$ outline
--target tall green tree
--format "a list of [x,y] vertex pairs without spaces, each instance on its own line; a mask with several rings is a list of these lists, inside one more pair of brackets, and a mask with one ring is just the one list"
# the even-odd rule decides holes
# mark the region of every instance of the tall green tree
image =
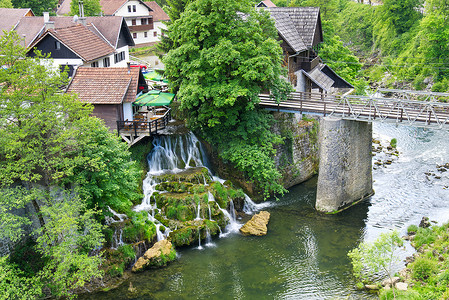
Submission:
[[233,163],[253,180],[263,186],[266,194],[272,191],[284,191],[278,181],[280,173],[276,171],[272,157],[274,154],[273,143],[279,142],[279,138],[269,132],[270,119],[267,113],[256,108],[259,92],[270,91],[277,100],[285,99],[291,88],[281,76],[286,74],[282,66],[282,52],[276,39],[277,32],[272,21],[265,11],[256,11],[249,1],[199,0],[189,3],[181,17],[169,26],[169,37],[173,42],[174,49],[169,51],[164,60],[167,76],[171,82],[171,88],[178,92],[178,98],[181,102],[181,109],[187,112],[187,123],[190,128],[196,131],[221,150],[221,156]]
[[0,0],[0,8],[13,8],[13,6],[11,0]]
[[11,0],[12,4],[13,4],[14,8],[31,8],[34,13],[36,16],[40,16],[45,12],[51,12],[55,10],[57,6],[58,2],[58,0]]
[[5,87],[0,92],[0,123],[2,127],[0,134],[0,186],[8,186],[14,183],[38,183],[48,188],[54,185],[74,185],[91,207],[97,205],[106,210],[108,205],[122,211],[128,209],[132,205],[131,201],[140,197],[137,192],[139,176],[135,163],[130,161],[130,154],[125,144],[121,142],[117,136],[111,133],[99,119],[89,117],[93,106],[76,101],[76,96],[61,93],[59,89],[67,83],[67,75],[54,68],[49,67],[51,63],[39,56],[24,59],[26,50],[21,45],[15,32],[11,32],[0,39],[0,64],[10,67],[0,70],[0,81]]
[[[83,1],[84,11],[84,16],[97,16],[101,14],[102,8],[101,10],[100,0],[85,0]],[[72,0],[70,4],[70,15],[78,15],[80,14],[79,9],[79,1],[77,0]]]

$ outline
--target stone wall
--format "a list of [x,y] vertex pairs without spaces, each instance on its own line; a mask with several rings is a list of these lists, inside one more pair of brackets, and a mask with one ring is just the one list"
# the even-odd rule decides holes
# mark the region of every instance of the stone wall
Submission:
[[[283,176],[282,181],[285,188],[291,187],[307,180],[317,173],[318,165],[318,123],[315,119],[303,120],[301,115],[292,113],[272,112],[276,122],[272,127],[272,131],[284,137],[284,144],[276,145],[277,154],[275,158],[276,164]],[[218,156],[217,151],[203,141],[210,157],[209,160],[212,164],[213,168],[221,178],[227,179],[243,189],[254,201],[263,201],[262,192],[258,186],[245,177],[243,173],[235,168],[230,164],[221,160]]]
[[276,145],[277,154],[275,158],[277,167],[281,172],[283,176],[283,187],[288,188],[308,180],[317,173],[318,167],[318,121],[314,119],[310,119],[304,118],[299,114],[279,112],[274,112],[273,115],[276,120],[276,124],[272,127],[274,132],[281,135],[284,139],[284,144]]
[[319,136],[320,152],[319,174],[318,179],[316,209],[325,212],[336,212],[342,208],[373,193],[372,182],[371,150],[372,144],[372,124],[367,122],[363,122],[330,118],[326,116],[320,123],[320,132]]

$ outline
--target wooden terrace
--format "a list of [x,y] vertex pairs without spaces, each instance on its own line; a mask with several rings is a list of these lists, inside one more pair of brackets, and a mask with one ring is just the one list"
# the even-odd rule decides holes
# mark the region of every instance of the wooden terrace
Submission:
[[133,145],[142,139],[147,136],[151,136],[157,134],[161,130],[165,128],[171,119],[171,109],[165,106],[163,107],[158,107],[146,112],[139,111],[134,114],[134,120],[132,121],[127,120],[121,121],[117,121],[117,127],[118,135],[122,137],[129,145]]

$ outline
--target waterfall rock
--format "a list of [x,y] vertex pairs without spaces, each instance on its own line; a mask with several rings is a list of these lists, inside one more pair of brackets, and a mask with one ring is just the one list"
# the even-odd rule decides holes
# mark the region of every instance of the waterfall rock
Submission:
[[261,212],[255,215],[245,224],[240,228],[240,232],[244,235],[252,235],[259,236],[266,235],[267,233],[267,225],[269,221],[270,215],[270,213],[266,211],[261,211]]
[[169,262],[175,259],[176,255],[175,251],[170,241],[166,240],[162,240],[154,244],[153,247],[146,251],[144,255],[138,259],[132,268],[132,272],[137,272],[142,271],[147,268],[153,266],[164,266]]

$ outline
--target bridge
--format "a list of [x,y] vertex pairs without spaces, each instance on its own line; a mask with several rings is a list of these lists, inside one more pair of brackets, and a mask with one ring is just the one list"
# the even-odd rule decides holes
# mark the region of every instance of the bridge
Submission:
[[[268,109],[287,112],[308,113],[319,114],[325,116],[334,116],[342,119],[369,122],[378,121],[400,123],[411,126],[426,127],[432,127],[440,129],[449,125],[449,103],[445,103],[440,101],[449,99],[449,93],[439,93],[403,90],[383,89],[378,89],[376,93],[372,96],[361,96],[345,95],[341,96],[325,95],[317,93],[304,93],[296,92],[290,94],[287,100],[278,103],[267,94],[263,94],[259,95],[260,102],[259,105]],[[381,94],[395,94],[396,98],[384,97],[380,97]]]
[[403,90],[380,89],[372,96],[355,96],[349,95],[335,96],[316,93],[291,93],[287,100],[278,103],[267,94],[259,95],[261,107],[271,110],[286,112],[319,114],[325,117],[320,121],[319,140],[319,170],[316,200],[316,209],[326,213],[335,213],[352,205],[373,194],[371,154],[372,142],[372,122],[393,122],[399,124],[440,129],[449,129],[449,103],[441,102],[449,99],[449,93],[435,93]]

